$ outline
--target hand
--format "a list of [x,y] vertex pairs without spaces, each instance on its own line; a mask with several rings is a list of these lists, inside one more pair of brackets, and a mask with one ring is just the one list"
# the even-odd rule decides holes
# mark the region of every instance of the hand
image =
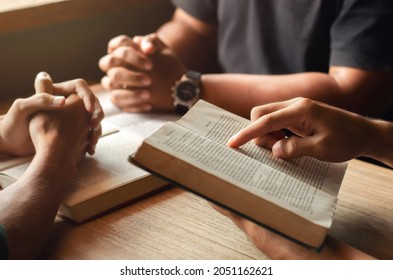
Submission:
[[28,98],[15,100],[7,113],[3,118],[0,124],[0,142],[1,152],[8,154],[19,156],[25,156],[34,154],[34,148],[29,133],[29,123],[32,116],[39,111],[52,111],[62,109],[65,104],[65,97],[73,93],[77,93],[83,100],[85,105],[86,110],[92,113],[91,124],[93,132],[89,149],[90,154],[94,154],[94,148],[101,133],[101,127],[100,123],[104,115],[101,107],[97,99],[84,81],[79,79],[58,84],[53,84],[47,73],[41,72],[36,76],[35,85],[37,94]]
[[37,76],[35,83],[35,88],[37,93],[42,92],[46,92],[51,94],[55,93],[64,96],[68,96],[72,94],[76,94],[83,100],[84,106],[87,112],[91,113],[91,134],[89,147],[87,152],[92,156],[95,152],[95,147],[102,133],[101,122],[104,117],[103,110],[97,98],[91,90],[86,82],[82,79],[77,79],[55,84],[54,85],[51,78],[46,72],[40,72]]
[[38,111],[46,110],[48,111],[61,109],[65,104],[65,96],[54,96],[47,93],[39,93],[28,98],[22,99],[22,98],[15,100],[5,116],[3,118],[0,125],[0,132],[2,152],[8,154],[19,156],[23,156],[32,155],[34,152],[34,147],[31,141],[29,130],[29,124],[31,116]]
[[271,259],[280,259],[284,260],[295,259],[304,259],[327,260],[331,259],[335,260],[342,259],[372,259],[374,258],[354,248],[347,244],[328,236],[322,248],[318,251],[314,249],[309,249],[293,242],[258,225],[253,222],[212,204],[213,208],[233,221],[250,239],[258,249],[262,251],[265,255]]
[[[295,98],[288,101],[273,103],[253,108],[251,115],[251,119],[252,123],[247,127],[236,134],[228,141],[228,145],[232,147],[237,147],[255,138],[255,143],[264,147],[271,148],[274,155],[281,158],[289,158],[303,156],[310,156],[321,160],[333,162],[343,162],[364,154],[366,139],[367,135],[373,134],[373,128],[369,120],[356,114],[304,98]],[[290,129],[295,135],[286,138],[281,129]]]
[[67,97],[63,110],[39,112],[32,119],[29,126],[29,131],[37,154],[44,153],[48,153],[52,155],[59,155],[63,169],[70,165],[73,169],[73,175],[76,174],[76,166],[84,156],[89,146],[91,134],[91,122],[90,124],[91,115],[85,110],[83,102],[77,95],[74,94]]
[[76,94],[83,102],[85,109],[91,115],[90,122],[91,130],[90,141],[89,146],[87,152],[92,156],[95,152],[95,147],[102,133],[101,122],[104,117],[104,113],[102,108],[97,98],[91,90],[86,82],[82,79],[77,79],[59,83],[52,84],[52,80],[48,74],[44,72],[38,74],[35,85],[36,89],[36,92],[46,92],[52,94],[56,94],[66,96],[70,96]]
[[131,112],[141,112],[153,110],[162,111],[174,111],[173,100],[171,96],[171,89],[177,81],[186,70],[183,64],[176,54],[170,49],[154,34],[145,36],[137,36],[132,39],[124,35],[116,37],[109,42],[108,47],[108,54],[99,60],[99,66],[107,75],[103,78],[101,82],[104,87],[112,92],[112,100],[117,106],[126,111]]

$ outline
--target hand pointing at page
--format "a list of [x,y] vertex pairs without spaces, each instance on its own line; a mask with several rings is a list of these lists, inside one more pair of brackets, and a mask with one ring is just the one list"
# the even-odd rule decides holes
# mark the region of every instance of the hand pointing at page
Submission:
[[[393,164],[393,155],[387,156],[387,152],[381,151],[382,146],[388,147],[388,143],[383,143],[387,138],[385,134],[389,132],[389,123],[366,118],[359,115],[318,102],[303,98],[298,98],[256,107],[251,111],[251,124],[236,134],[227,142],[230,147],[238,147],[253,139],[256,144],[272,149],[274,155],[281,158],[289,158],[301,156],[308,156],[331,162],[343,162],[359,156],[368,156],[373,157],[391,165]],[[296,135],[288,137],[284,136],[281,129],[288,129]]]
[[[232,137],[228,142],[229,147],[238,147],[253,139],[256,144],[270,148],[276,157],[287,158],[302,156],[311,156],[321,160],[338,162],[348,160],[361,155],[369,156],[379,160],[393,167],[393,124],[385,121],[369,119],[346,111],[304,98],[298,98],[290,100],[256,107],[251,112],[251,124]],[[330,236],[320,252],[304,248],[248,220],[228,211],[215,207],[218,211],[232,220],[238,227],[244,231],[257,247],[272,259],[367,259],[372,257]],[[295,134],[292,136],[286,137],[281,129],[287,129]]]

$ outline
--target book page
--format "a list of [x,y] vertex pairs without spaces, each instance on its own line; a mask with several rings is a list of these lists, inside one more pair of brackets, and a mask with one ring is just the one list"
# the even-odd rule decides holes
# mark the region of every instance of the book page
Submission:
[[32,160],[32,156],[15,157],[13,156],[2,156],[0,159],[0,171],[4,170],[23,164]]
[[[78,168],[78,173],[76,178],[71,184],[66,195],[66,199],[77,193],[79,197],[95,195],[130,181],[150,174],[147,172],[129,163],[127,157],[130,151],[136,151],[139,142],[134,141],[126,137],[121,133],[116,133],[105,137],[101,138],[97,145],[96,152],[94,156],[87,155],[80,164]],[[2,171],[3,174],[17,179],[20,178],[30,163],[27,163]]]
[[118,131],[121,131],[125,133],[130,137],[141,142],[163,125],[169,121],[176,121],[181,117],[177,114],[152,112],[140,113],[129,113],[121,111],[116,105],[114,105],[110,99],[110,93],[104,90],[98,93],[97,96],[103,109],[105,116],[104,120],[102,121],[103,133],[109,134],[106,132],[114,128]]
[[345,171],[346,164],[332,164],[305,157],[289,161],[274,158],[269,150],[260,147],[251,142],[236,150],[226,146],[227,139],[249,123],[249,121],[227,112],[200,100],[182,119],[173,124],[167,124],[145,142],[180,158],[205,171],[215,175],[255,194],[266,198],[282,207],[292,211],[322,226],[329,227],[337,198],[337,194]]
[[[273,156],[270,150],[257,145],[252,141],[235,150],[247,156],[265,164],[303,182],[311,185],[334,196],[337,196],[346,167],[347,163],[334,164],[320,161],[316,159],[308,157],[302,157],[294,159],[284,160]],[[250,121],[204,101],[200,100],[185,116],[176,123],[213,141],[226,146],[228,139],[251,122]]]
[[107,127],[109,125],[115,127],[122,132],[133,138],[138,140],[141,142],[162,126],[169,121],[173,121],[177,120],[180,116],[173,114],[145,113],[129,113],[124,112],[105,118],[103,122]]
[[81,193],[85,192],[86,193],[91,192],[93,188],[95,193],[99,193],[118,186],[125,183],[150,174],[147,172],[129,163],[127,157],[129,151],[136,151],[139,142],[133,140],[120,133],[116,133],[111,135],[101,138],[97,145],[95,156],[88,156],[83,160],[78,169],[78,174],[76,180],[73,181],[68,192],[70,194],[77,192]]
[[105,115],[105,118],[121,113],[123,112],[115,105],[114,105],[110,99],[110,95],[109,91],[104,90],[100,88],[100,89],[97,93],[96,91],[96,95],[99,101]]

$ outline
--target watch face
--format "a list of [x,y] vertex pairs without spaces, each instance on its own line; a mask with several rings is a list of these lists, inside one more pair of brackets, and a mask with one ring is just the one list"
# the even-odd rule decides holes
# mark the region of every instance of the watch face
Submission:
[[183,81],[185,82],[180,83],[177,88],[177,97],[183,101],[189,101],[194,99],[197,95],[197,90],[198,90],[195,84],[192,83],[187,81]]

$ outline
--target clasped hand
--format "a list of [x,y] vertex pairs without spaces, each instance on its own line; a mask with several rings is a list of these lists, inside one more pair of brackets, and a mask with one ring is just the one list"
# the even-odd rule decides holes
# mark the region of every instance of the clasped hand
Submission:
[[176,54],[168,47],[154,34],[143,36],[136,36],[132,38],[123,35],[113,38],[108,45],[108,54],[100,59],[99,64],[102,71],[106,72],[106,76],[102,78],[101,83],[103,87],[111,91],[111,98],[114,104],[123,110],[129,112],[144,112],[152,110],[159,111],[174,111],[173,100],[171,96],[171,90],[175,83],[186,70],[183,64]]
[[[31,121],[38,112],[46,112],[48,117],[51,116],[51,121],[58,121],[75,125],[79,122],[83,122],[77,118],[82,114],[53,114],[53,112],[60,112],[75,102],[75,98],[80,99],[84,106],[84,113],[88,115],[89,121],[87,125],[89,133],[89,140],[86,151],[90,154],[94,154],[95,147],[101,134],[101,127],[100,123],[104,116],[103,112],[98,100],[83,79],[78,79],[57,84],[53,84],[51,78],[47,73],[41,72],[36,77],[35,84],[36,94],[30,97],[23,99],[17,99],[12,105],[7,113],[3,118],[0,124],[0,144],[2,153],[19,156],[26,156],[34,154],[36,148],[30,136],[29,127]],[[42,113],[40,118],[44,118]]]

